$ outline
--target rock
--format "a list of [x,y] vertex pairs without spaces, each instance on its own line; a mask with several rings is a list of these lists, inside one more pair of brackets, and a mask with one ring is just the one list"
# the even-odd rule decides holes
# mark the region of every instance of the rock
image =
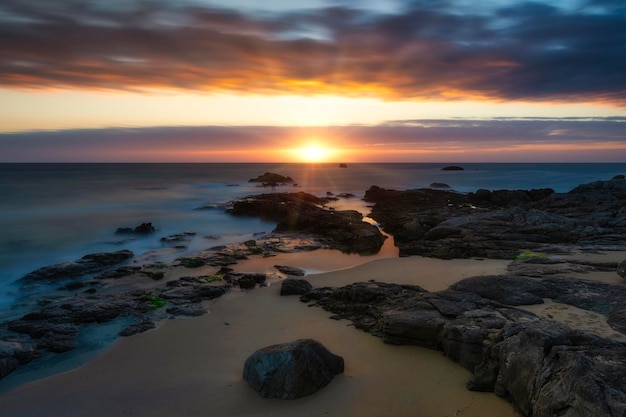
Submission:
[[188,232],[179,233],[164,237],[162,237],[159,241],[168,243],[175,242],[187,241],[191,237],[196,235],[196,232],[190,231],[186,231]]
[[237,281],[240,288],[245,289],[250,289],[255,288],[257,284],[262,285],[265,283],[267,278],[265,274],[259,273],[254,274],[244,274],[240,277],[239,277]]
[[275,268],[280,272],[287,275],[296,276],[304,276],[306,272],[302,269],[288,266],[278,265],[274,265],[274,269]]
[[146,318],[140,322],[135,324],[130,325],[125,328],[118,334],[123,337],[128,337],[140,333],[156,328],[156,324],[151,320]]
[[363,221],[363,217],[359,212],[351,210],[337,211],[326,209],[323,205],[329,202],[329,198],[321,198],[302,192],[297,193],[277,193],[252,196],[234,202],[232,207],[228,212],[233,215],[240,215],[260,217],[266,220],[279,222],[273,232],[297,232],[309,234],[325,239],[329,246],[347,253],[356,253],[364,255],[374,254],[378,252],[384,243],[385,237],[376,226]]
[[307,281],[303,279],[289,278],[282,281],[280,293],[281,296],[296,295],[304,295],[310,292],[313,288],[311,284]]
[[23,276],[19,281],[32,283],[39,282],[52,282],[70,278],[76,278],[91,273],[101,272],[108,268],[126,261],[134,256],[134,253],[128,250],[123,250],[115,252],[99,253],[89,254],[76,261],[57,264],[40,268]]
[[523,416],[546,417],[561,415],[580,417],[591,415],[621,416],[626,408],[626,380],[626,345],[567,327],[560,323],[540,317],[512,306],[530,302],[541,302],[543,297],[608,315],[611,326],[618,331],[624,331],[626,290],[620,285],[555,276],[541,278],[529,276],[470,277],[443,291],[429,293],[418,287],[375,282],[357,283],[335,289],[328,288],[316,289],[300,299],[304,301],[317,300],[316,305],[334,313],[336,317],[351,320],[356,327],[380,337],[387,343],[416,345],[441,350],[450,358],[473,373],[467,388],[482,391],[491,391],[510,400]]
[[248,180],[251,182],[261,183],[266,186],[271,185],[283,184],[288,183],[292,183],[295,181],[291,177],[269,172],[267,172],[255,178]]
[[460,171],[464,170],[464,168],[459,166],[447,166],[443,168],[442,169],[442,170],[447,171]]
[[618,266],[616,271],[619,276],[623,278],[626,278],[626,260],[623,260]]
[[626,228],[626,180],[616,179],[580,185],[568,193],[554,193],[552,189],[522,190],[479,190],[474,193],[463,194],[445,190],[427,189],[399,191],[387,190],[374,186],[367,190],[364,200],[374,204],[371,215],[388,233],[392,234],[402,256],[420,255],[446,259],[477,257],[511,259],[523,251],[547,252],[566,247],[590,246],[600,250],[626,250],[623,238]]
[[116,230],[116,234],[150,234],[155,232],[156,230],[151,222],[147,222],[140,225],[134,228],[126,227],[121,227]]
[[447,184],[438,182],[434,182],[430,184],[431,189],[432,188],[441,188],[448,189],[451,187]]
[[31,361],[35,358],[35,349],[33,344],[20,341],[12,340],[6,341],[0,340],[0,379],[1,379],[16,369],[19,365],[27,363]]
[[626,179],[626,176],[622,174],[618,174],[620,175],[616,175],[611,179],[614,180],[622,180]]
[[344,372],[344,361],[342,357],[333,354],[318,342],[311,339],[301,339],[288,343],[275,345],[261,349],[252,354],[245,362],[244,366],[243,377],[263,398],[295,399],[312,394],[328,384],[336,374]]

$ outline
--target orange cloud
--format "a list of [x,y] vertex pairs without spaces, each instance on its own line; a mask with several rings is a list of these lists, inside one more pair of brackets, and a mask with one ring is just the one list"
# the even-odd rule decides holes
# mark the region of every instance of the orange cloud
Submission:
[[0,6],[0,86],[11,88],[59,88],[149,91],[157,90],[219,92],[237,92],[242,94],[371,96],[392,100],[453,100],[464,99],[580,102],[603,102],[626,107],[626,80],[623,75],[626,52],[626,18],[615,1],[597,0],[593,9],[569,9],[540,4],[516,2],[478,14],[462,8],[453,0],[435,9],[422,2],[410,2],[397,14],[341,7],[311,9],[260,14],[222,8],[200,7],[191,3],[160,0],[132,3],[120,8],[96,1],[86,2],[78,9],[68,0],[41,3],[7,0]]

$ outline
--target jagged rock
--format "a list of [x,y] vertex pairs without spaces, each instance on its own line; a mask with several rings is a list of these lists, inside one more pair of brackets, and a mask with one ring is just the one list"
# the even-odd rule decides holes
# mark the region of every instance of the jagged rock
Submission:
[[278,265],[274,265],[274,269],[275,268],[280,272],[287,275],[296,276],[304,276],[306,272],[302,269],[288,266]]
[[262,396],[268,398],[295,399],[312,394],[328,384],[336,374],[344,372],[344,361],[342,357],[333,354],[318,342],[311,339],[301,339],[293,342],[270,346],[259,350],[254,353],[245,361],[243,374],[243,378]]
[[108,268],[126,261],[134,256],[134,252],[127,250],[120,250],[122,251],[89,254],[76,261],[57,264],[40,268],[23,276],[20,281],[29,283],[44,282],[52,282],[65,279],[80,277],[90,273],[100,272]]
[[233,215],[240,215],[260,217],[264,219],[278,222],[274,232],[300,232],[323,238],[327,241],[329,246],[348,253],[371,254],[377,253],[383,245],[385,238],[376,226],[363,221],[362,216],[359,212],[350,210],[342,211],[329,210],[323,207],[330,199],[317,197],[300,191],[299,193],[279,193],[251,196],[234,202],[232,207],[228,212]]
[[384,230],[393,235],[401,256],[420,255],[446,259],[476,257],[511,259],[524,250],[550,252],[559,244],[561,249],[570,246],[592,246],[597,249],[626,250],[623,237],[626,232],[626,179],[615,179],[580,185],[568,193],[554,193],[552,189],[526,190],[479,190],[474,193],[462,194],[444,190],[425,189],[401,191],[387,190],[374,186],[367,190],[364,200],[375,203],[370,216],[381,224]]
[[591,415],[621,416],[626,408],[626,345],[567,327],[555,321],[540,318],[531,313],[511,306],[529,302],[542,302],[541,296],[608,315],[615,321],[612,325],[618,332],[624,329],[614,324],[624,323],[626,290],[619,285],[550,276],[542,279],[531,276],[468,277],[444,291],[429,293],[418,287],[375,282],[357,283],[336,289],[326,288],[313,290],[300,299],[304,301],[317,300],[315,304],[335,313],[336,317],[351,320],[355,326],[380,337],[387,343],[417,345],[440,350],[473,373],[467,388],[480,391],[492,391],[510,400],[524,417],[551,417],[557,415],[580,417]]
[[282,281],[281,285],[280,296],[297,295],[303,295],[309,293],[313,288],[311,284],[307,281],[303,279],[287,278]]
[[[164,318],[162,314],[156,313],[150,317],[151,312],[167,305],[167,313],[173,315],[197,316],[206,313],[206,309],[201,305],[202,301],[216,298],[226,293],[231,286],[225,285],[216,285],[209,282],[206,277],[183,277],[177,280],[169,281],[165,285],[150,292],[135,290],[129,292],[97,294],[80,294],[47,302],[40,310],[31,312],[18,319],[3,323],[6,333],[0,327],[0,379],[22,363],[40,356],[43,351],[59,353],[75,349],[79,345],[76,338],[82,326],[86,324],[109,322],[119,317],[143,317],[141,322],[127,327],[120,332],[121,337],[145,331],[155,326],[154,317]],[[29,343],[15,342],[16,334],[28,339]]]

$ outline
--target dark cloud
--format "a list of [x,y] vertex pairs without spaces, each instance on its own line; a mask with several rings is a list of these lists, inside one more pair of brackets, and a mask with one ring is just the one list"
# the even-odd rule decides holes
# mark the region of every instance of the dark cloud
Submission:
[[346,6],[254,14],[231,9],[202,7],[200,3],[148,0],[136,2],[118,2],[66,0],[4,0],[0,5],[0,86],[23,88],[93,88],[130,90],[173,89],[209,92],[225,91],[277,94],[338,94],[350,96],[374,96],[390,99],[472,99],[550,101],[598,101],[626,107],[626,6],[619,0],[592,0],[575,9],[566,9],[537,2],[511,2],[505,7],[488,9],[464,8],[456,1],[407,1],[401,13],[386,13]]
[[337,148],[346,150],[346,160],[385,161],[483,161],[499,162],[522,161],[530,162],[551,161],[621,162],[626,160],[626,144],[624,140],[624,129],[626,118],[613,117],[609,118],[500,118],[485,120],[399,120],[373,126],[307,127],[217,126],[197,127],[120,128],[0,134],[0,162],[222,162],[277,161],[277,151],[300,147],[306,138],[320,138]]

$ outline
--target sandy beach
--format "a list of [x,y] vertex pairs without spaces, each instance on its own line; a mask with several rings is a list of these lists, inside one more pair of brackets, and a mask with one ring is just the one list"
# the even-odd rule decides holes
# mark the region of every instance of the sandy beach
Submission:
[[[82,367],[19,387],[0,396],[0,415],[5,416],[224,416],[316,416],[325,415],[462,417],[495,415],[504,417],[517,415],[510,404],[493,394],[468,391],[464,385],[471,374],[438,352],[417,347],[386,345],[379,339],[350,326],[348,322],[331,320],[328,313],[318,308],[309,308],[295,297],[279,297],[279,285],[275,285],[246,292],[233,292],[211,303],[209,314],[198,318],[169,320],[155,330],[120,340],[110,349]],[[263,399],[241,378],[244,360],[254,351],[264,346],[294,340],[300,338],[314,338],[345,359],[346,371],[315,395],[292,401]],[[440,260],[417,257],[377,259],[360,265],[342,268],[341,258],[349,266],[355,260],[338,254],[334,271],[308,275],[307,279],[315,286],[337,286],[370,279],[417,284],[431,291],[439,290],[460,279],[474,275],[503,273],[509,261],[481,260]],[[298,267],[324,270],[325,259],[314,253],[246,261],[236,265],[237,269],[263,271],[279,261]]]

